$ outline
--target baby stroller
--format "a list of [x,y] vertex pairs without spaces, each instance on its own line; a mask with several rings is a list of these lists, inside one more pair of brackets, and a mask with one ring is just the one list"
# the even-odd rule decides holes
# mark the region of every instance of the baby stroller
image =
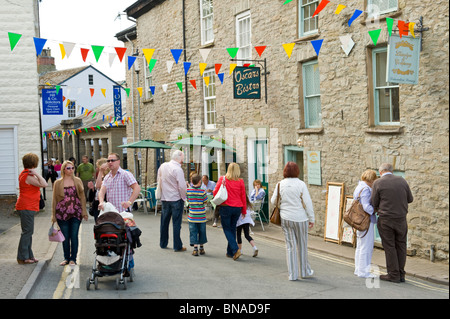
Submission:
[[120,285],[123,284],[123,289],[127,289],[127,279],[134,282],[134,269],[130,269],[130,261],[132,262],[131,238],[127,234],[127,227],[124,220],[120,214],[115,212],[106,212],[99,216],[94,227],[94,235],[96,252],[91,275],[87,280],[86,285],[88,291],[92,283],[98,290],[98,277],[111,276],[121,274],[116,280],[116,289],[118,290]]

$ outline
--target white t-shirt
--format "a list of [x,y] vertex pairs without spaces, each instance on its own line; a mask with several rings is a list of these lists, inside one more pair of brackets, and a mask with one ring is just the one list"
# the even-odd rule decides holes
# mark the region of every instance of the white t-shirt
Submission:
[[[280,215],[282,219],[297,222],[303,222],[307,221],[311,222],[315,222],[314,212],[311,198],[305,183],[298,178],[285,178],[276,186],[271,199],[272,205],[276,204],[278,188],[280,185]],[[306,207],[306,212],[303,207],[301,199],[301,194]]]

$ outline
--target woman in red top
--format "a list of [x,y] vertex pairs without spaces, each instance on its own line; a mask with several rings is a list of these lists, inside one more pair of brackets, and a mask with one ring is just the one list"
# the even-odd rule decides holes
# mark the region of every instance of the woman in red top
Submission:
[[22,159],[24,169],[19,176],[19,196],[16,205],[16,210],[19,214],[21,222],[22,231],[18,249],[17,260],[19,264],[32,264],[38,262],[34,257],[31,247],[32,247],[32,236],[34,229],[34,214],[39,211],[40,191],[40,187],[47,187],[48,185],[44,178],[37,173],[36,168],[39,162],[39,158],[36,154],[28,153]]
[[245,216],[246,212],[246,194],[244,182],[240,177],[240,170],[239,165],[235,163],[231,163],[228,167],[227,173],[224,177],[220,177],[213,192],[214,197],[216,195],[224,179],[226,190],[227,188],[228,198],[220,207],[220,213],[223,230],[228,242],[227,251],[226,256],[236,260],[241,254],[240,250],[237,243],[236,226],[238,220],[241,214]]

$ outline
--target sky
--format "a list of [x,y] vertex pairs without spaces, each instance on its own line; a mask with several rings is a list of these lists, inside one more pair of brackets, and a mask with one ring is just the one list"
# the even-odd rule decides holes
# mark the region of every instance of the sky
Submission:
[[[43,48],[51,48],[51,54],[55,59],[56,69],[61,70],[83,66],[91,64],[100,71],[115,81],[125,80],[126,55],[120,64],[117,56],[110,67],[109,53],[115,53],[114,47],[124,47],[124,43],[115,39],[115,34],[135,24],[128,20],[123,11],[137,0],[40,0],[39,5],[40,37],[48,40]],[[91,49],[84,63],[79,48],[91,48],[91,45],[105,46],[97,63]],[[75,46],[69,58],[62,58],[59,44],[63,42],[73,42]],[[118,13],[122,13],[118,19]]]

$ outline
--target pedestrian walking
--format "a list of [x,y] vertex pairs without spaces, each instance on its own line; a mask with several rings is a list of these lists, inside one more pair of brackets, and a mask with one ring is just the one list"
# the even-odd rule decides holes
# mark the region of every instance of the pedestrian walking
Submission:
[[206,211],[205,204],[208,200],[208,198],[205,190],[201,188],[202,184],[202,180],[200,175],[196,174],[192,176],[191,181],[192,187],[188,188],[186,194],[189,210],[188,217],[190,236],[190,245],[194,247],[192,255],[196,256],[205,254],[204,245],[207,241],[206,230]]
[[46,165],[47,167],[47,173],[45,179],[47,183],[50,178],[52,184],[52,188],[53,190],[53,186],[58,176],[55,170],[54,165],[54,161],[51,159],[49,159]]
[[109,203],[114,205],[119,212],[123,212],[132,206],[134,202],[139,195],[141,189],[132,173],[121,168],[120,165],[120,156],[116,153],[110,153],[107,160],[107,164],[110,171],[104,178],[98,197],[99,202],[98,209],[103,211],[103,205],[105,201],[105,195]]
[[95,169],[93,165],[89,162],[89,158],[87,155],[83,155],[82,158],[82,163],[78,165],[76,176],[78,176],[82,181],[85,192],[85,197],[88,198],[88,194],[89,190],[88,183],[94,180],[95,176]]
[[61,178],[61,168],[62,164],[61,164],[60,160],[56,160],[55,162],[54,169],[57,174],[57,179]]
[[238,247],[243,255],[242,244],[242,231],[244,231],[244,235],[245,237],[252,247],[253,251],[253,257],[256,257],[258,254],[258,249],[253,239],[250,235],[250,225],[254,226],[255,225],[254,221],[251,216],[253,208],[248,196],[246,196],[247,212],[245,215],[240,216],[237,222],[237,239]]
[[293,162],[288,162],[285,166],[283,172],[284,179],[277,184],[273,195],[271,199],[272,204],[276,204],[278,188],[280,192],[280,205],[279,205],[281,221],[281,226],[286,240],[287,258],[287,263],[289,276],[289,280],[296,280],[300,277],[303,278],[312,276],[314,272],[311,268],[308,259],[307,245],[308,239],[308,229],[313,227],[315,219],[313,207],[311,198],[305,183],[298,178],[300,170],[297,164]]
[[160,233],[160,248],[167,248],[169,238],[169,234],[168,234],[170,221],[172,218],[173,232],[173,249],[177,252],[186,250],[182,243],[181,236],[180,237],[181,229],[182,216],[186,199],[187,183],[184,178],[184,173],[181,166],[184,160],[184,155],[182,151],[177,150],[172,153],[172,157],[170,162],[163,163],[158,170],[157,179],[161,195],[162,212],[161,216]]
[[241,252],[237,243],[237,234],[236,227],[238,219],[241,214],[245,216],[247,212],[246,203],[246,195],[244,182],[242,178],[240,178],[240,169],[238,163],[230,163],[228,167],[226,175],[220,177],[212,194],[215,196],[219,190],[220,186],[224,183],[227,190],[228,196],[227,200],[221,204],[219,211],[223,230],[228,243],[227,248],[226,256],[234,259],[234,260],[238,259],[241,254]]
[[[98,208],[99,202],[98,197],[103,181],[104,177],[108,174],[110,170],[109,170],[107,162],[107,158],[99,158],[96,163],[96,172],[97,176],[96,177],[95,184],[92,182],[88,183],[89,192],[88,193],[88,199],[91,203],[89,211],[89,214],[94,217],[94,221],[96,222],[100,211]],[[105,202],[107,199],[105,197]]]
[[354,199],[359,198],[359,201],[362,205],[365,212],[371,215],[369,229],[366,231],[356,231],[356,236],[357,240],[355,254],[355,268],[354,273],[356,276],[364,278],[373,277],[371,273],[371,262],[374,245],[374,226],[376,223],[376,217],[374,209],[371,203],[372,186],[374,181],[377,179],[376,172],[370,169],[363,172],[361,176],[361,179],[354,191],[353,196]]
[[409,185],[403,177],[393,175],[393,166],[388,163],[382,163],[379,169],[381,177],[373,183],[373,188],[371,198],[374,209],[378,214],[377,228],[380,235],[385,253],[387,273],[386,275],[381,275],[379,279],[398,283],[405,281],[405,270],[407,247],[407,239],[408,227],[406,217],[408,210],[408,204],[414,201]]
[[88,218],[86,207],[86,199],[83,184],[80,178],[74,176],[75,167],[71,161],[65,161],[61,167],[61,178],[56,181],[54,186],[52,204],[52,223],[57,222],[65,238],[62,244],[63,247],[64,259],[59,265],[64,266],[68,264],[72,265],[76,264],[78,249],[78,237],[79,227],[83,218],[86,222]]
[[39,162],[39,158],[36,154],[28,153],[23,156],[22,161],[24,169],[19,176],[19,194],[15,208],[20,217],[21,227],[21,235],[18,247],[17,260],[18,264],[32,264],[38,262],[34,257],[32,249],[32,237],[34,230],[34,216],[39,210],[39,204],[41,195],[40,188],[49,186],[46,181],[36,170]]

